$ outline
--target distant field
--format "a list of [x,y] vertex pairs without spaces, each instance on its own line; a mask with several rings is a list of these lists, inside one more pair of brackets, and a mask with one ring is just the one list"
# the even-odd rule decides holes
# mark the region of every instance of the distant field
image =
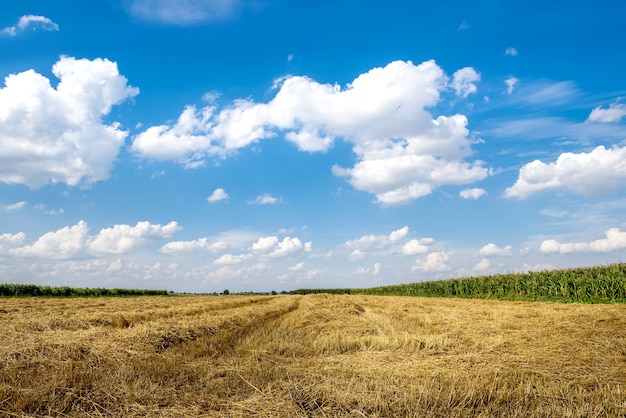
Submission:
[[409,296],[480,298],[511,300],[600,303],[626,302],[626,263],[616,263],[603,266],[496,275],[432,281],[358,289],[301,289],[290,292],[294,294],[308,294],[317,293]]
[[213,417],[238,416],[286,417],[491,416],[523,417],[536,416],[626,416],[626,304],[556,304],[483,300],[331,295],[245,297],[239,296],[193,296],[118,298],[28,298],[0,299],[0,416],[180,417],[199,416]]

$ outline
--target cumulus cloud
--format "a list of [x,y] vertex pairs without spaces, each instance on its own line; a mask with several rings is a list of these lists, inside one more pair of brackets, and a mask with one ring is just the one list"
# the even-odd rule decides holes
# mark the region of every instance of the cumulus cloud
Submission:
[[55,259],[65,259],[70,258],[78,254],[84,250],[86,241],[88,237],[88,227],[86,222],[82,220],[75,225],[62,228],[54,232],[49,232],[43,235],[35,242],[31,245],[12,249],[9,253],[22,257],[35,257]]
[[14,234],[5,233],[0,235],[0,253],[6,252],[11,249],[18,247],[23,243],[25,239],[25,235],[22,231],[18,233]]
[[251,247],[252,251],[259,254],[265,254],[271,257],[282,257],[302,252],[311,253],[312,251],[312,243],[310,242],[303,243],[300,239],[296,237],[292,238],[287,235],[281,242],[277,236],[268,236],[264,237],[260,237]]
[[[100,230],[96,236],[88,236],[89,230],[87,223],[81,219],[76,225],[64,227],[56,231],[46,233],[36,240],[33,244],[10,249],[11,254],[22,257],[31,257],[55,259],[67,259],[80,256],[93,255],[121,254],[141,245],[154,240],[170,237],[174,233],[180,229],[176,222],[171,222],[164,226],[151,224],[147,222],[138,222],[136,226],[124,225],[118,225]],[[23,235],[19,239],[23,241]]]
[[431,238],[424,238],[422,239],[415,239],[411,240],[403,245],[402,250],[403,254],[408,255],[414,255],[421,254],[425,253],[429,251],[429,245],[435,241]]
[[591,122],[596,122],[607,123],[618,122],[626,116],[626,104],[612,103],[607,110],[599,106],[592,110],[587,120]]
[[236,265],[241,263],[251,257],[249,254],[242,254],[237,256],[230,254],[224,254],[216,259],[212,264],[219,265]]
[[472,270],[474,271],[481,272],[487,270],[491,265],[491,263],[489,259],[487,258],[483,258],[480,262],[475,265]]
[[384,250],[403,238],[409,233],[409,226],[405,226],[401,228],[393,231],[387,235],[375,235],[373,234],[365,235],[357,239],[346,241],[343,245],[343,247],[351,251],[351,259],[356,259],[363,258],[366,254],[366,252]]
[[23,201],[20,201],[13,204],[4,205],[0,206],[1,209],[6,212],[13,212],[21,210],[22,208],[26,206],[27,202]]
[[138,94],[138,89],[127,85],[127,79],[120,74],[116,63],[100,58],[92,60],[61,57],[51,70],[60,81],[55,89],[49,79],[31,70],[5,77],[5,87],[0,89],[0,182],[19,183],[33,187],[60,182],[73,186],[82,182],[89,183],[109,178],[110,168],[127,136],[118,123],[104,124],[101,119],[110,113],[112,107]]
[[519,81],[519,79],[515,77],[511,76],[505,80],[505,84],[507,85],[507,94],[510,95],[511,95],[516,85]]
[[512,246],[508,245],[500,249],[496,244],[490,243],[481,248],[479,252],[482,256],[488,257],[499,256],[512,256],[512,250],[513,250]]
[[469,67],[465,67],[455,72],[452,80],[451,85],[459,96],[466,97],[470,94],[475,93],[477,89],[475,82],[480,81],[480,76],[473,68]]
[[483,196],[487,194],[486,190],[485,190],[481,188],[471,188],[469,189],[464,189],[460,191],[459,196],[464,199],[478,199]]
[[441,68],[432,60],[415,66],[412,62],[395,61],[382,68],[374,68],[356,78],[344,87],[334,84],[322,84],[303,76],[288,76],[276,82],[276,96],[267,103],[256,103],[251,100],[237,100],[219,111],[214,104],[200,109],[187,105],[175,124],[150,127],[136,136],[131,147],[133,151],[146,158],[177,161],[188,166],[198,164],[210,157],[226,157],[237,150],[281,133],[302,151],[311,152],[326,151],[338,137],[351,143],[358,162],[353,168],[333,167],[333,174],[346,178],[355,188],[375,195],[378,202],[385,204],[402,204],[428,194],[441,185],[470,183],[485,178],[488,174],[481,161],[470,163],[463,160],[472,154],[466,116],[459,114],[433,117],[428,110],[438,103],[441,94],[451,87],[462,97],[476,91],[475,82],[481,78],[475,70],[466,67],[454,73],[451,84]]
[[161,247],[160,251],[166,254],[177,254],[188,253],[200,250],[207,250],[214,253],[225,250],[230,247],[230,244],[222,240],[210,241],[208,238],[205,237],[194,240],[188,241],[173,241],[167,243]]
[[556,253],[564,254],[571,253],[606,253],[626,248],[626,233],[617,228],[612,228],[605,232],[606,238],[599,239],[588,242],[584,242],[562,243],[555,240],[544,240],[540,246],[540,251],[545,254]]
[[518,52],[516,48],[512,47],[508,47],[505,51],[505,55],[508,56],[517,56],[518,54]]
[[134,248],[139,245],[152,241],[166,238],[170,238],[173,234],[182,228],[175,222],[173,221],[163,226],[145,221],[139,222],[134,226],[122,224],[109,228],[102,229],[99,233],[89,241],[88,245],[90,252],[97,254],[119,254],[124,253]]
[[0,33],[13,37],[14,36],[29,29],[35,30],[37,29],[41,29],[49,31],[59,31],[59,26],[49,18],[43,16],[31,15],[25,15],[20,17],[16,25],[4,28]]
[[519,176],[515,184],[505,190],[505,197],[523,199],[535,193],[549,189],[563,189],[572,193],[589,196],[606,194],[624,186],[626,179],[626,147],[621,148],[617,147],[607,149],[603,146],[599,146],[588,153],[562,153],[555,162],[546,164],[538,159],[526,164],[520,169]]
[[254,200],[247,202],[250,204],[266,205],[270,204],[274,204],[282,202],[282,199],[273,197],[271,194],[264,194],[257,196]]
[[260,237],[251,247],[253,251],[263,253],[269,252],[272,249],[278,244],[279,240],[278,236],[268,236],[264,237]]
[[223,200],[227,200],[229,197],[225,190],[221,188],[217,188],[207,199],[208,203],[212,203]]
[[451,269],[447,264],[449,257],[449,253],[443,252],[432,252],[426,256],[425,260],[420,259],[416,260],[416,264],[412,270],[415,271],[431,272],[440,271],[446,271]]
[[393,242],[398,240],[401,239],[406,236],[409,231],[409,226],[405,226],[402,228],[391,232],[388,237],[389,241]]
[[229,18],[235,11],[241,0],[178,0],[174,2],[167,0],[132,0],[128,7],[128,11],[134,16],[145,20],[156,21],[169,24],[188,25],[196,24],[202,22],[211,22],[220,21]]

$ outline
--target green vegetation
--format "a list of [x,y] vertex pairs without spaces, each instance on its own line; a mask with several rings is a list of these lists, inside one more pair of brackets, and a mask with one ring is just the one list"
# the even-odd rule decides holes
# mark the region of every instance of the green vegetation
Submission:
[[318,293],[409,296],[478,298],[514,300],[602,303],[626,302],[626,263],[616,263],[611,265],[586,268],[575,268],[558,270],[476,277],[385,286],[365,289],[301,289],[290,292],[294,294],[303,294]]
[[166,295],[169,293],[165,290],[154,290],[124,289],[116,288],[112,289],[100,288],[73,288],[65,286],[58,287],[42,286],[31,284],[0,284],[0,297],[89,297],[112,296],[147,296]]

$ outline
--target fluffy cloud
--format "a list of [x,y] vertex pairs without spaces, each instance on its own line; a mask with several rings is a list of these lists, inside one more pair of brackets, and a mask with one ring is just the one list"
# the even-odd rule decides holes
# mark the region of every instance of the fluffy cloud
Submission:
[[593,122],[600,122],[605,123],[618,122],[626,116],[626,104],[612,103],[607,110],[599,106],[592,110],[587,120]]
[[18,247],[22,244],[25,239],[25,234],[22,232],[15,234],[11,234],[5,233],[0,236],[0,253],[6,252],[11,249]]
[[505,51],[505,55],[508,56],[517,56],[518,54],[518,52],[516,48],[512,47],[508,47]]
[[407,235],[409,231],[408,225],[393,231],[387,235],[374,235],[372,234],[363,236],[357,239],[348,241],[343,244],[345,248],[352,251],[351,259],[356,259],[361,258],[365,255],[364,251],[383,250],[401,239]]
[[137,246],[150,241],[168,238],[181,229],[176,222],[171,222],[164,226],[145,221],[139,222],[134,226],[126,225],[116,225],[111,228],[106,228],[101,230],[98,235],[91,239],[88,245],[90,252],[97,254],[120,254],[129,251]]
[[175,124],[150,127],[135,137],[131,148],[143,157],[164,160],[176,160],[188,166],[195,166],[208,157],[224,157],[241,148],[281,133],[301,150],[311,152],[327,150],[337,138],[350,142],[359,161],[353,168],[333,167],[333,174],[346,178],[355,188],[374,194],[379,202],[385,204],[401,204],[428,194],[441,185],[452,184],[467,184],[484,178],[489,174],[480,161],[469,163],[462,160],[471,155],[471,142],[468,137],[467,118],[459,114],[434,117],[427,110],[438,103],[441,93],[452,87],[458,95],[466,96],[476,90],[475,81],[481,79],[474,69],[464,68],[454,73],[452,83],[434,60],[415,65],[411,62],[395,61],[382,68],[375,68],[359,76],[343,88],[336,84],[321,84],[307,77],[291,76],[278,80],[276,96],[267,103],[256,103],[250,100],[237,100],[220,111],[212,104],[199,110],[192,106],[187,106]]
[[161,247],[160,251],[166,254],[176,254],[187,253],[202,250],[207,250],[213,252],[217,252],[225,250],[231,246],[228,243],[220,240],[211,242],[205,237],[196,240],[188,241],[173,241],[168,243]]
[[480,76],[474,69],[470,67],[466,67],[457,71],[453,74],[453,77],[451,85],[459,96],[466,97],[470,94],[474,93],[478,90],[474,82],[480,81]]
[[229,197],[225,190],[221,188],[217,188],[207,199],[208,203],[213,203],[222,200],[227,200]]
[[30,28],[34,30],[40,28],[49,31],[59,31],[59,26],[50,19],[43,16],[31,15],[25,15],[20,18],[15,26],[11,26],[3,29],[0,33],[10,36],[15,36],[19,33],[25,31]]
[[600,146],[588,153],[562,153],[555,162],[546,164],[538,159],[525,165],[520,169],[519,176],[515,184],[505,190],[505,197],[523,199],[534,193],[544,190],[557,188],[564,189],[572,193],[588,196],[606,194],[624,186],[626,179],[626,147],[621,148],[615,147],[607,150],[604,146]]
[[555,240],[545,240],[541,243],[540,250],[541,252],[546,254],[555,253],[565,254],[570,253],[605,253],[626,248],[626,232],[622,232],[619,228],[610,228],[606,233],[606,238],[596,240],[587,242],[561,243]]
[[291,255],[303,251],[308,253],[312,252],[312,243],[308,242],[304,243],[298,238],[285,237],[281,242],[277,236],[267,236],[265,237],[260,237],[251,247],[252,251],[259,254],[265,254],[271,257],[281,257]]
[[464,189],[460,191],[459,196],[464,199],[478,199],[483,196],[487,194],[486,190],[485,190],[481,188],[471,188],[469,189]]
[[515,77],[511,76],[505,80],[505,84],[507,85],[507,94],[510,95],[511,95],[516,85],[519,81],[519,79]]
[[444,271],[450,270],[450,268],[447,264],[449,257],[449,253],[443,252],[435,252],[428,254],[425,260],[420,259],[416,260],[416,264],[412,270],[417,271],[429,272]]
[[[169,237],[181,228],[174,221],[164,226],[151,224],[147,222],[138,222],[136,226],[124,225],[118,225],[100,230],[96,236],[88,236],[89,229],[87,223],[82,220],[75,225],[65,227],[53,232],[49,232],[43,235],[33,244],[9,249],[11,254],[22,257],[33,257],[55,259],[67,259],[86,254],[96,255],[121,254],[150,241]],[[4,241],[11,237],[14,244],[23,241],[24,235],[10,236],[4,233]]]
[[5,78],[5,87],[0,89],[0,181],[7,183],[19,183],[34,187],[40,186],[49,182],[55,183],[59,182],[76,185],[82,182],[90,183],[108,178],[111,166],[128,133],[121,130],[118,123],[103,124],[102,118],[110,113],[112,107],[138,94],[138,89],[127,85],[127,79],[118,73],[117,64],[105,59],[90,60],[61,57],[51,70],[60,81],[55,89],[51,85],[50,80],[32,70],[10,75]]
[[479,252],[482,256],[488,257],[499,256],[512,256],[512,246],[508,245],[503,248],[499,248],[496,244],[490,243],[481,248]]
[[10,250],[12,254],[22,257],[35,257],[55,259],[65,259],[70,258],[78,254],[84,250],[88,232],[88,228],[87,223],[81,220],[75,225],[70,227],[68,226],[60,229],[54,232],[49,232],[43,235],[34,244]]
[[483,258],[480,262],[475,265],[472,270],[473,271],[481,272],[487,270],[491,265],[491,263],[489,259],[487,258]]
[[248,202],[250,204],[256,204],[261,205],[274,204],[282,202],[282,199],[273,197],[271,194],[265,194],[261,195],[258,195],[256,199]]
[[409,226],[405,226],[402,228],[391,232],[388,237],[391,242],[397,241],[397,240],[401,239],[406,236],[409,231]]
[[236,265],[241,263],[247,259],[250,258],[250,254],[242,254],[237,256],[230,254],[224,254],[216,259],[212,264],[219,265]]
[[403,245],[402,250],[403,254],[408,255],[414,255],[421,254],[425,253],[429,251],[429,245],[433,243],[434,240],[431,238],[424,238],[422,239],[415,239],[411,240]]
[[175,2],[167,0],[132,0],[129,5],[128,10],[131,14],[142,19],[157,21],[170,24],[189,25],[207,21],[212,22],[226,19],[234,13],[237,7],[241,2],[238,0],[179,0]]

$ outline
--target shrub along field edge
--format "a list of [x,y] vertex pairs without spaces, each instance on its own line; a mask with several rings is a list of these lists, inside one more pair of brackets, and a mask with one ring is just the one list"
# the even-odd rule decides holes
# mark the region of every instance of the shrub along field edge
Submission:
[[463,278],[395,285],[358,289],[300,289],[290,292],[294,294],[304,294],[317,293],[406,296],[474,298],[533,301],[577,302],[590,303],[626,303],[626,263],[620,263],[603,266],[564,269]]

